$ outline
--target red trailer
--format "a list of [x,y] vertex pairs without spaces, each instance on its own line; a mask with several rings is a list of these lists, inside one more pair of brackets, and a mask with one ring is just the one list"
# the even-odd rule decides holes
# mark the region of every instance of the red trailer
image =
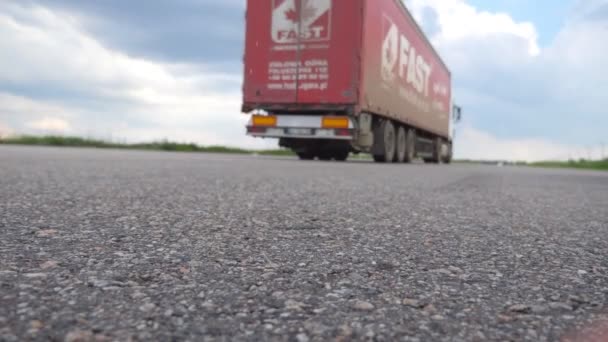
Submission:
[[345,160],[350,152],[370,152],[376,161],[391,162],[408,162],[417,157],[433,162],[450,162],[452,145],[450,134],[452,111],[450,72],[409,12],[400,0],[247,0],[246,39],[244,65],[243,112],[253,115],[247,127],[248,134],[258,137],[279,138],[280,145],[294,150],[302,159]]

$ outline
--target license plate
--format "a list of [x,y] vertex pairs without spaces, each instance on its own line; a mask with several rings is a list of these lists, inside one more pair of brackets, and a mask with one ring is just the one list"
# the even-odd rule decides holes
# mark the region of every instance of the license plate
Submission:
[[312,135],[312,129],[306,128],[290,128],[286,131],[288,131],[288,134],[295,135]]

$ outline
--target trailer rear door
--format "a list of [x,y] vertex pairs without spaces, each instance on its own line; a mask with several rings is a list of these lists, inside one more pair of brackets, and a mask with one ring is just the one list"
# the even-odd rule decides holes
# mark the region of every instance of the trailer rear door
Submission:
[[360,56],[359,49],[361,42],[362,4],[361,0],[342,1],[338,0],[248,0],[244,95],[246,103],[269,104],[320,104],[350,104],[356,102],[358,93]]

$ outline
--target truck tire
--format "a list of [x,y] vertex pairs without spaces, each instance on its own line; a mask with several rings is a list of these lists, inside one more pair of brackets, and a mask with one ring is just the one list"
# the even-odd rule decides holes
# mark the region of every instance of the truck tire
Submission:
[[318,156],[319,160],[324,161],[331,161],[333,157],[333,155],[332,151],[328,150],[321,150],[320,152],[319,150]]
[[407,138],[405,129],[401,126],[399,126],[397,130],[396,147],[396,153],[394,161],[398,163],[402,163],[405,162],[406,155],[407,151]]
[[384,120],[376,129],[374,134],[375,144],[374,152],[373,157],[376,162],[385,162],[389,163],[393,161],[395,157],[396,149],[396,139],[395,128],[390,120]]
[[442,147],[443,143],[441,138],[436,138],[435,141],[433,151],[433,156],[431,160],[430,158],[430,162],[435,164],[439,164],[443,161],[442,154]]
[[305,152],[300,152],[296,153],[300,160],[313,160],[315,159],[315,155],[314,152],[307,151]]
[[407,143],[405,157],[404,159],[405,163],[412,163],[414,160],[416,156],[416,133],[414,129],[408,129],[406,139],[406,145]]
[[347,160],[349,155],[349,151],[339,151],[334,153],[333,159],[337,161],[343,162]]
[[450,143],[448,143],[448,152],[446,156],[444,157],[443,162],[447,164],[451,164],[453,156],[452,144]]

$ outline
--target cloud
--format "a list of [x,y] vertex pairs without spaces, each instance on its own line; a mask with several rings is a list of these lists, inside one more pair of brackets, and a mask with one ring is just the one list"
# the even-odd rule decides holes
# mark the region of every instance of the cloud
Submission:
[[0,5],[0,72],[0,81],[26,86],[34,85],[47,88],[77,89],[87,94],[87,99],[56,98],[51,101],[23,96],[3,94],[13,118],[38,116],[28,124],[18,128],[26,130],[44,127],[60,128],[59,120],[69,117],[63,128],[71,128],[75,132],[94,132],[99,135],[136,140],[153,137],[192,141],[205,144],[245,145],[267,147],[270,141],[254,140],[245,136],[244,128],[246,117],[240,113],[240,72],[230,73],[214,72],[210,66],[159,62],[141,57],[136,57],[108,48],[82,29],[81,18],[71,14],[36,5],[18,5],[12,2],[5,2]]
[[67,133],[71,130],[71,126],[68,121],[59,118],[49,117],[44,117],[42,119],[30,122],[26,124],[26,126],[36,130],[44,132],[57,133]]
[[40,102],[21,96],[17,96],[6,93],[0,92],[0,123],[5,123],[4,126],[5,135],[9,133],[26,132],[47,134],[48,133],[67,133],[71,131],[70,119],[72,121],[75,115],[65,108],[59,105],[48,102]]
[[[452,70],[455,100],[464,107],[465,124],[502,141],[543,141],[536,145],[543,156],[553,150],[547,147],[559,142],[560,149],[564,146],[599,146],[602,140],[606,141],[604,127],[608,126],[608,117],[604,114],[608,105],[608,85],[601,70],[608,70],[608,40],[597,38],[608,36],[608,15],[600,15],[608,6],[608,0],[580,0],[558,35],[546,46],[539,46],[535,26],[527,22],[518,22],[505,13],[491,13],[478,10],[463,0],[406,0],[409,7],[428,32],[433,42]],[[465,149],[459,149],[460,153],[466,153]],[[430,10],[436,15],[427,15]]]
[[[85,18],[81,22],[82,28],[111,49],[123,51],[131,55],[143,55],[158,60],[173,62],[178,61],[196,63],[221,63],[223,68],[236,67],[241,61],[243,42],[245,0],[218,1],[214,0],[128,0],[81,1],[65,0],[20,0],[39,4],[55,11],[62,10]],[[214,48],[204,48],[209,46]]]
[[[241,86],[242,12],[244,1],[181,0],[178,7],[175,3],[156,2],[141,13],[142,21],[131,21],[133,9],[147,2],[110,0],[102,2],[76,2],[66,0],[30,1],[0,1],[0,122],[19,133],[35,132],[37,127],[48,126],[50,120],[63,120],[74,134],[135,141],[165,138],[209,144],[223,144],[248,147],[276,147],[276,141],[252,139],[245,136],[243,129],[248,116],[240,114]],[[608,85],[600,71],[608,69],[608,41],[596,38],[608,35],[606,0],[580,0],[578,8],[555,39],[548,46],[540,46],[534,24],[516,21],[507,14],[482,11],[461,0],[406,0],[407,4],[426,30],[452,70],[456,100],[465,110],[464,126],[459,129],[456,144],[457,156],[484,155],[493,160],[492,150],[499,157],[511,150],[516,158],[548,158],[569,153],[573,146],[597,145],[605,135]],[[185,30],[196,35],[178,43],[196,52],[197,58],[181,58],[170,43]],[[220,40],[197,18],[187,12],[214,16]],[[210,57],[200,46],[217,46],[218,56]],[[170,18],[180,18],[178,25],[158,19],[166,12]],[[534,148],[525,152],[517,144],[524,141]],[[137,46],[142,42],[151,44],[142,49]],[[176,32],[166,35],[174,26]],[[214,64],[222,59],[228,63]],[[481,152],[479,144],[487,148]]]
[[[450,42],[475,39],[482,40],[508,36],[520,41],[527,53],[533,56],[541,53],[538,44],[538,34],[534,25],[529,22],[517,22],[505,13],[493,13],[481,11],[461,0],[405,0],[413,13],[425,27],[434,27],[439,26],[440,30],[434,29],[427,33],[433,36],[434,42],[440,45]],[[435,15],[429,15],[434,11]],[[432,22],[428,23],[430,18]]]
[[565,160],[585,158],[598,159],[604,157],[604,146],[599,145],[589,146],[575,146],[567,145],[536,138],[511,139],[503,138],[499,138],[486,132],[480,131],[470,126],[464,126],[458,133],[456,148],[457,158],[475,160],[494,160],[517,161],[528,161]]
[[0,138],[5,137],[11,136],[14,134],[14,130],[12,128],[5,124],[1,122],[0,123]]

